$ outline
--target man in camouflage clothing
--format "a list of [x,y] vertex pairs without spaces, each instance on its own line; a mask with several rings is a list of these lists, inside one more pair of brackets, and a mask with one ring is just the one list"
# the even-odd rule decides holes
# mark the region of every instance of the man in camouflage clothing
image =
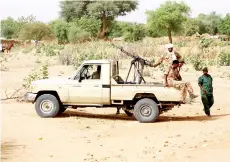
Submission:
[[191,99],[198,97],[198,96],[194,94],[193,89],[190,82],[187,82],[181,81],[181,77],[179,73],[178,66],[179,68],[179,62],[178,60],[174,60],[172,64],[169,68],[168,71],[165,71],[165,86],[168,87],[173,87],[179,89],[180,89],[181,93],[181,103],[184,104],[185,104],[187,93],[188,92],[190,96]]
[[200,88],[201,92],[201,99],[204,107],[204,111],[207,116],[211,116],[210,113],[210,109],[214,103],[213,91],[213,87],[212,84],[213,80],[211,76],[211,75],[208,74],[208,69],[206,66],[203,70],[203,74],[198,80],[198,84]]

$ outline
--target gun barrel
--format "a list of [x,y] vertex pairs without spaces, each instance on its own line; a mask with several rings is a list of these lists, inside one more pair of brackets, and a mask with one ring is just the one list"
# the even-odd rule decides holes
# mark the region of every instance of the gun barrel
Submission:
[[113,46],[121,50],[121,52],[122,52],[136,60],[143,61],[144,63],[144,65],[149,66],[151,65],[151,62],[140,57],[140,56],[132,54],[124,50],[123,47],[119,47],[117,46],[112,43]]

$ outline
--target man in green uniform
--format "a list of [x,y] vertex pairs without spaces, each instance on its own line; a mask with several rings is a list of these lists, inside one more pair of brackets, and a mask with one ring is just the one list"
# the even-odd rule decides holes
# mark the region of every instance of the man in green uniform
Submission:
[[203,74],[198,80],[198,84],[201,90],[201,99],[204,107],[204,111],[207,116],[211,116],[210,113],[210,109],[214,103],[213,91],[213,87],[212,84],[213,80],[211,76],[211,75],[208,74],[208,69],[206,66],[203,70]]

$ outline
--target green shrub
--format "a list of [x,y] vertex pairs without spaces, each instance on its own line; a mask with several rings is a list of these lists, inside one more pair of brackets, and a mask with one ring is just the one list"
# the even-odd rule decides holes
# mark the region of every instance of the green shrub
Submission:
[[191,62],[193,66],[196,71],[200,71],[204,68],[205,64],[204,60],[202,60],[202,57],[201,59],[200,54],[197,55],[190,58],[191,59],[190,62]]
[[229,52],[223,51],[222,51],[218,57],[219,62],[217,63],[221,66],[230,66],[230,52],[228,51]]
[[28,46],[22,50],[22,53],[26,54],[32,51],[34,47],[32,46]]
[[201,38],[199,44],[201,48],[208,48],[210,46],[213,41],[212,39]]
[[72,65],[76,56],[75,50],[74,47],[68,46],[67,46],[62,50],[61,51],[59,57],[59,62],[63,65]]
[[23,79],[23,84],[22,86],[27,90],[30,86],[33,81],[43,79],[48,79],[48,74],[49,76],[48,69],[48,63],[46,62],[39,70],[33,69],[27,77]]
[[181,47],[185,47],[186,45],[186,43],[184,42],[178,42],[174,43],[176,46]]
[[54,44],[55,43],[51,44],[43,45],[38,45],[36,48],[36,53],[43,53],[47,56],[54,56],[59,55],[61,49],[62,50],[64,47],[64,45]]

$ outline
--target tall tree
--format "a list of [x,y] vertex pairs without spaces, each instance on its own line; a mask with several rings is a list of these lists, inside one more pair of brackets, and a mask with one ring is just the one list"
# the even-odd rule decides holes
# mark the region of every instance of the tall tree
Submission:
[[101,25],[99,30],[98,33],[98,37],[101,38],[105,37],[105,35],[109,30],[110,25],[111,21],[115,19],[117,16],[121,16],[125,15],[129,12],[133,11],[137,8],[138,2],[136,1],[62,1],[61,4],[61,11],[60,13],[63,18],[68,21],[71,21],[77,18],[79,18],[85,15],[91,16],[95,17],[101,21]]
[[70,22],[77,18],[81,18],[84,15],[88,15],[87,6],[90,2],[91,3],[93,2],[89,0],[81,1],[70,1],[64,0],[66,1],[60,1],[60,7],[61,9],[60,13],[61,17],[62,17],[68,22]]
[[218,26],[221,20],[221,15],[216,14],[216,12],[211,12],[210,14],[206,15],[202,13],[198,15],[196,19],[198,22],[200,30],[200,34],[206,33],[213,34],[215,35],[218,31]]
[[20,32],[20,35],[21,39],[26,40],[39,40],[39,41],[46,37],[48,37],[52,35],[52,32],[50,27],[44,23],[40,22],[34,22],[36,23],[32,23],[24,25],[24,26]]
[[225,34],[230,36],[230,13],[228,13],[223,19],[223,21],[222,19],[219,25],[219,29],[222,34]]
[[165,3],[161,4],[159,8],[158,8],[154,11],[148,11],[146,12],[147,16],[147,23],[148,27],[152,28],[156,28],[160,30],[164,30],[167,32],[170,44],[171,42],[172,44],[172,31],[177,32],[182,28],[182,23],[187,20],[190,11],[190,7],[188,6],[183,2],[166,1]]
[[2,35],[8,39],[14,38],[18,36],[17,33],[18,33],[20,29],[19,28],[19,23],[12,18],[11,17],[7,17],[5,20],[1,20],[1,35]]
[[63,20],[55,20],[53,21],[49,24],[54,34],[58,40],[58,44],[60,44],[67,43],[68,41],[68,36],[70,25],[70,24]]
[[187,36],[191,36],[195,34],[197,32],[199,32],[199,27],[198,22],[197,20],[193,18],[192,18],[187,19],[183,24],[183,34]]
[[26,17],[22,16],[18,18],[18,22],[22,24],[24,24],[35,23],[36,21],[36,17],[31,14],[32,15],[30,15]]

